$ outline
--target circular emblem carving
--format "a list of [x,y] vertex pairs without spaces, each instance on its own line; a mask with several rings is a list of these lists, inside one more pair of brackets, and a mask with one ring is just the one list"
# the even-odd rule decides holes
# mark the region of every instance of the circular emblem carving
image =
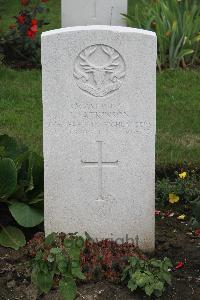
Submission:
[[123,59],[121,55],[116,50],[109,46],[97,44],[90,46],[83,50],[75,60],[74,73],[74,77],[80,89],[96,97],[102,97],[114,92],[114,91],[119,89],[125,76],[125,64]]

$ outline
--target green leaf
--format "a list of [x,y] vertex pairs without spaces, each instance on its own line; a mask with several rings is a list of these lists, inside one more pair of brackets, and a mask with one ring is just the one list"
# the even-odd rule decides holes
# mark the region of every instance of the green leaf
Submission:
[[162,272],[161,275],[164,280],[170,285],[171,285],[171,274],[168,272]]
[[45,238],[45,245],[49,246],[50,245],[54,242],[55,242],[56,238],[56,233],[54,232],[50,234]]
[[35,273],[36,280],[35,278],[37,286],[42,292],[47,293],[49,292],[53,284],[53,273],[51,272],[46,272],[48,273],[44,272],[41,271],[36,274]]
[[80,248],[74,247],[69,249],[68,250],[69,255],[72,260],[79,260],[80,258],[80,252],[81,252]]
[[135,267],[137,264],[139,260],[138,258],[134,257],[130,257],[129,260],[128,260],[132,267]]
[[21,202],[16,202],[9,206],[9,209],[13,217],[18,223],[19,224],[24,227],[33,227],[43,222],[43,211],[39,209]]
[[146,294],[149,296],[151,296],[154,290],[154,285],[146,285],[144,289]]
[[151,261],[150,259],[150,264],[155,267],[160,267],[161,265],[161,261],[160,260],[152,259]]
[[153,294],[157,297],[161,297],[163,293],[164,289],[163,291],[158,290],[154,290]]
[[129,279],[128,286],[128,287],[132,292],[136,290],[137,289],[137,285],[134,281],[130,280]]
[[58,265],[58,270],[61,272],[59,273],[65,274],[65,275],[69,273],[68,270],[68,264],[66,260],[63,260],[59,262]]
[[79,278],[79,279],[83,280],[85,279],[85,275],[81,272],[80,264],[79,261],[72,261],[71,266],[71,270],[72,274],[75,278]]
[[29,186],[27,190],[32,197],[42,193],[43,189],[44,174],[43,159],[42,157],[37,154],[33,152],[30,152],[29,157],[29,167],[28,172],[29,182]]
[[26,151],[27,151],[28,148],[22,144],[17,143],[15,139],[14,138],[7,135],[0,135],[0,147],[3,147],[4,149],[4,153],[3,157],[8,157],[12,159],[16,159],[19,155]]
[[1,245],[5,247],[9,247],[13,249],[17,250],[25,245],[26,243],[25,237],[22,231],[15,227],[10,226],[3,228],[0,232],[0,245]]
[[74,241],[67,238],[64,240],[64,245],[66,249],[68,249],[72,247],[73,247],[74,243]]
[[59,287],[59,289],[60,293],[64,300],[74,300],[76,296],[77,290],[77,289],[75,281],[72,277],[65,277],[65,279],[60,280]]
[[56,255],[61,253],[63,251],[59,248],[53,248],[50,250],[50,254]]
[[141,288],[147,283],[148,275],[146,275],[140,272],[136,273],[138,274],[134,274],[136,275],[131,277],[137,282],[135,283]]
[[77,248],[76,241],[77,240],[73,240],[65,239],[64,241],[64,245],[71,259],[75,261],[79,260],[80,256],[81,249],[79,244]]
[[123,275],[121,279],[121,281],[124,281],[128,275],[129,274],[130,266],[126,266],[128,267],[125,267],[123,271]]
[[154,284],[154,289],[161,291],[165,290],[164,289],[164,283],[160,281],[159,281],[155,283]]
[[84,239],[80,236],[79,236],[75,238],[75,244],[77,248],[82,249],[84,245]]
[[5,159],[0,160],[0,197],[7,197],[12,194],[15,190],[17,185],[17,170],[14,161],[8,158],[3,158]]
[[36,197],[32,199],[32,200],[27,203],[32,204],[39,204],[39,205],[44,203],[42,203],[44,200],[44,194],[42,193],[40,194]]
[[195,52],[194,51],[193,49],[184,49],[182,50],[181,50],[179,54],[177,56],[178,58],[182,58],[183,57],[191,54]]
[[172,262],[171,261],[168,257],[165,257],[163,263],[164,261],[164,263],[168,268],[172,268],[173,266]]

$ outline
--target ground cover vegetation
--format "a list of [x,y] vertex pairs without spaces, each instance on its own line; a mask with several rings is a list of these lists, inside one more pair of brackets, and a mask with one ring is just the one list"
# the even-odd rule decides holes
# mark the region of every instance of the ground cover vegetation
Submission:
[[[192,230],[188,225],[189,211],[185,211],[186,218],[183,220],[177,218],[183,213],[177,209],[178,203],[171,204],[170,209],[163,208],[156,212],[156,246],[155,257],[159,264],[164,261],[165,257],[169,257],[172,261],[173,267],[169,267],[168,271],[172,278],[172,285],[165,284],[165,291],[161,297],[163,300],[173,299],[177,300],[182,299],[198,299],[200,291],[200,283],[199,285],[200,273],[199,249],[200,243],[200,232],[196,230]],[[92,280],[76,279],[77,297],[78,300],[94,298],[98,300],[102,299],[107,300],[111,299],[128,300],[136,299],[139,300],[155,299],[155,295],[151,298],[147,297],[143,291],[143,287],[137,289],[133,292],[125,287],[128,283],[128,278],[118,284],[113,283],[113,273],[109,273],[112,260],[115,262],[113,270],[120,276],[120,272],[116,264],[116,254],[120,249],[120,253],[128,253],[129,257],[135,257],[139,258],[140,262],[144,261],[149,262],[149,256],[143,254],[136,249],[133,244],[128,246],[132,253],[126,251],[126,244],[121,245],[119,250],[115,244],[110,241],[104,241],[100,244],[94,243],[87,238],[86,250],[82,249],[80,264],[82,272],[86,277],[90,270],[94,276]],[[1,258],[0,263],[1,268],[0,281],[1,294],[2,300],[13,299],[22,297],[26,300],[35,299],[43,300],[58,299],[62,299],[58,290],[59,284],[59,274],[55,274],[52,288],[47,294],[43,293],[31,283],[31,272],[34,268],[34,259],[41,249],[44,256],[45,265],[51,248],[57,248],[58,238],[55,239],[50,246],[44,245],[44,233],[38,233],[29,242],[26,246],[17,251],[7,248],[0,247],[0,254]],[[123,260],[119,260],[120,264],[129,258],[125,255]],[[96,279],[97,274],[101,274],[102,280]],[[61,234],[62,240],[70,236]],[[99,271],[99,264],[103,270],[103,275]],[[100,254],[98,257],[92,253],[97,253],[97,249]],[[156,279],[158,269],[153,274]],[[144,285],[139,280],[138,284]],[[139,270],[143,273],[143,267]],[[69,252],[64,251],[65,255]],[[30,259],[31,263],[32,267],[30,267]],[[131,267],[128,263],[127,267]]]
[[103,277],[108,281],[116,283],[123,282],[128,283],[128,286],[132,292],[138,288],[142,288],[148,296],[155,295],[160,296],[164,293],[166,283],[171,285],[171,275],[169,269],[173,267],[171,261],[166,258],[163,261],[155,259],[148,260],[133,244],[127,243],[120,245],[113,241],[105,240],[98,242],[88,241],[79,236],[75,235],[58,234],[52,233],[44,239],[44,235],[38,235],[29,242],[29,252],[34,258],[32,262],[32,280],[41,292],[48,293],[54,285],[58,285],[60,293],[64,299],[71,300],[75,299],[77,294],[76,279],[84,281],[97,279],[98,276]]

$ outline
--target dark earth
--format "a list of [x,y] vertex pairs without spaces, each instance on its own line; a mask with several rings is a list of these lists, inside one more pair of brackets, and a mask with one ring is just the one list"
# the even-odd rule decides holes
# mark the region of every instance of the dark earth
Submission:
[[[156,251],[154,256],[158,258],[164,258],[165,256],[170,257],[175,267],[180,262],[184,263],[183,267],[179,269],[173,268],[172,272],[173,276],[172,285],[167,288],[161,299],[166,300],[172,299],[181,300],[200,300],[200,237],[194,234],[189,227],[187,220],[183,221],[177,220],[177,212],[175,215],[170,217],[160,215],[156,217]],[[27,300],[60,300],[59,296],[56,290],[52,291],[47,295],[39,295],[35,287],[31,284],[30,277],[29,258],[25,249],[21,249],[17,251],[0,247],[0,300],[16,300],[20,299]],[[131,300],[150,299],[141,293],[131,294],[127,288],[119,285],[115,285],[107,282],[99,282],[97,283],[82,284],[78,288],[77,300],[82,300]]]

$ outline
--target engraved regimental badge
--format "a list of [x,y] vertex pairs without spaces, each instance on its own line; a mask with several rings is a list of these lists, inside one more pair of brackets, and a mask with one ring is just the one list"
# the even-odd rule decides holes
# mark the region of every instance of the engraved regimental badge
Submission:
[[125,76],[125,64],[123,59],[121,55],[116,50],[109,46],[97,44],[88,47],[81,52],[78,56],[75,61],[74,72],[74,77],[80,89],[96,97],[102,97],[112,93],[119,89]]

